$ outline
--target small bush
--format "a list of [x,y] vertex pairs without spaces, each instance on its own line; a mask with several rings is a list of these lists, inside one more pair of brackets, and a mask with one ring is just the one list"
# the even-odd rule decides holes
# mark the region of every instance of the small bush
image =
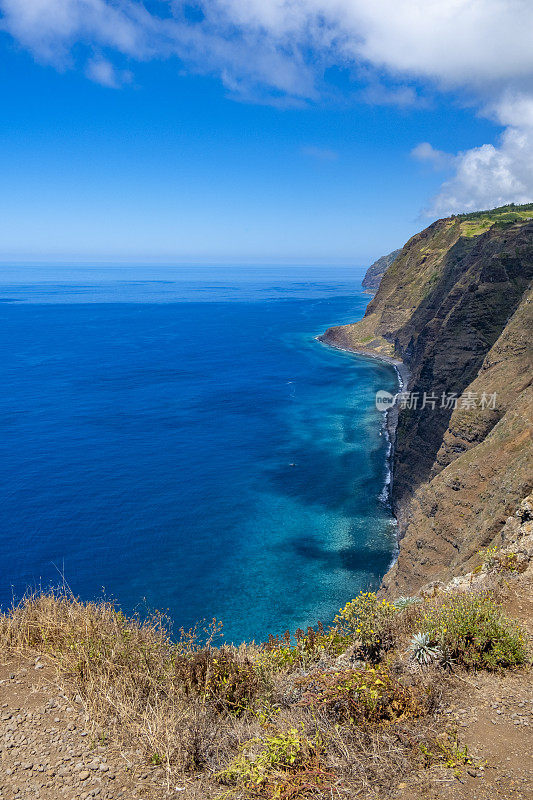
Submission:
[[365,592],[346,604],[335,618],[335,622],[341,631],[351,634],[360,644],[361,655],[365,658],[372,661],[378,661],[383,651],[390,649],[394,645],[393,620],[399,609],[393,604],[384,599],[380,601],[374,592]]
[[416,596],[401,596],[394,601],[393,605],[397,610],[402,611],[413,606],[420,604],[422,601],[420,597]]
[[430,741],[428,744],[421,743],[419,747],[424,758],[425,766],[428,767],[439,763],[453,770],[456,777],[460,777],[463,766],[475,765],[466,745],[460,746],[456,731],[450,731]]
[[217,776],[222,783],[235,785],[240,797],[253,798],[267,798],[271,800],[293,800],[317,796],[317,792],[327,790],[332,776],[323,769],[321,762],[323,747],[318,736],[311,740],[294,728],[290,728],[287,732],[280,732],[263,740],[253,739],[241,747],[241,751],[226,769]]
[[503,552],[497,547],[493,547],[488,549],[479,551],[479,555],[483,558],[482,564],[477,569],[477,571],[482,570],[486,572],[522,572],[527,566],[527,560],[518,558],[520,557],[514,552]]
[[262,645],[255,662],[257,666],[266,668],[274,672],[292,668],[297,665],[306,665],[318,659],[324,654],[335,657],[346,651],[352,643],[351,637],[338,629],[337,626],[330,627],[326,630],[319,622],[316,632],[312,627],[308,627],[306,635],[301,629],[296,631],[294,645],[289,631],[287,631],[282,639],[271,635],[268,641]]
[[479,555],[481,555],[483,559],[482,564],[482,568],[486,571],[490,571],[496,567],[499,563],[497,555],[499,550],[497,546],[483,550],[479,551]]
[[427,634],[431,645],[437,647],[455,662],[469,668],[481,668],[493,670],[506,667],[512,667],[525,663],[528,657],[525,634],[516,623],[506,618],[492,599],[483,595],[458,595],[442,605],[428,608],[420,621],[422,632]]
[[184,694],[198,697],[213,704],[217,711],[230,713],[237,716],[248,709],[250,701],[257,693],[260,687],[259,677],[251,661],[246,658],[238,660],[234,652],[226,648],[219,649],[205,649],[187,656],[181,656],[176,659],[174,678],[181,687]]
[[[517,554],[513,552],[506,553],[502,553],[500,561],[502,569],[508,571],[512,572],[516,572],[525,571],[525,569],[522,569],[522,565],[519,558]],[[528,565],[525,563],[524,567]]]
[[372,667],[368,666],[362,669],[333,672],[316,672],[297,682],[304,688],[304,693],[299,705],[322,711],[339,722],[362,723],[376,723],[393,720],[405,715],[415,716],[422,712],[423,706],[421,694],[412,688],[402,685],[384,666]]

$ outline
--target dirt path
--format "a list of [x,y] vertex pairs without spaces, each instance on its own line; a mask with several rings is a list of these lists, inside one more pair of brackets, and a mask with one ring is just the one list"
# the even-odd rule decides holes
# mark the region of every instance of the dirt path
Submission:
[[[162,797],[164,793],[164,776],[161,768],[151,768],[140,774],[132,772],[133,754],[115,751],[104,742],[93,740],[87,727],[83,704],[80,697],[67,697],[55,683],[53,670],[39,663],[21,659],[0,663],[0,800],[54,800],[61,798],[72,800],[95,798],[99,800]],[[155,786],[160,787],[154,795]]]
[[[436,800],[533,800],[533,671],[522,670],[515,673],[509,672],[499,675],[483,672],[471,675],[463,674],[443,711],[444,720],[448,719],[450,728],[456,727],[460,744],[466,744],[474,762],[472,767],[463,770],[461,776],[456,777],[451,769],[437,768],[430,769],[427,775],[414,776],[401,787],[398,796],[402,800],[412,800],[419,797]],[[511,589],[502,604],[505,611],[510,617],[518,620],[533,638],[533,580],[529,577],[520,580],[515,590]]]

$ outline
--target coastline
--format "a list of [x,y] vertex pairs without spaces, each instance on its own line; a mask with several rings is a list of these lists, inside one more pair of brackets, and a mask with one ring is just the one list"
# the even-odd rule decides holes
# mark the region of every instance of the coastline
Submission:
[[[411,374],[409,368],[402,360],[393,358],[392,357],[362,348],[357,348],[344,344],[340,344],[328,336],[328,330],[324,333],[316,337],[317,340],[326,345],[342,351],[384,362],[394,367],[397,375],[399,387],[399,392],[404,391],[408,384]],[[397,406],[392,407],[397,409]]]
[[[328,336],[328,330],[315,338],[321,343],[341,351],[364,357],[371,358],[393,366],[397,375],[398,385],[398,394],[402,393],[408,386],[411,374],[407,365],[399,359],[395,359],[389,356],[360,348],[352,347],[344,343],[340,344]],[[386,462],[388,469],[388,476],[383,491],[383,500],[389,503],[390,509],[396,520],[396,527],[398,520],[392,499],[392,495],[394,471],[394,460],[399,410],[396,395],[396,400],[393,406],[384,412],[384,429],[389,445]],[[396,534],[396,546],[394,555],[388,569],[396,562],[399,552],[399,542],[401,538],[400,532],[397,527]]]

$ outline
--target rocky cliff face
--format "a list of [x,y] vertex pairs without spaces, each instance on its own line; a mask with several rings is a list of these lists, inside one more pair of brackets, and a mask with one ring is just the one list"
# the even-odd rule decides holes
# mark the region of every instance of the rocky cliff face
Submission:
[[361,285],[368,290],[374,292],[378,289],[384,273],[391,265],[395,259],[400,253],[402,249],[398,249],[380,258],[371,265],[366,272]]
[[384,579],[384,587],[400,593],[413,593],[430,580],[447,580],[494,539],[511,510],[530,492],[533,481],[531,437],[533,405],[531,381],[531,278],[533,274],[533,221],[527,219],[529,207],[515,209],[512,219],[500,221],[503,210],[440,220],[412,238],[386,273],[361,322],[329,330],[325,337],[328,342],[369,354],[403,359],[411,371],[405,408],[400,408],[395,452],[393,501],[401,538],[399,559]]

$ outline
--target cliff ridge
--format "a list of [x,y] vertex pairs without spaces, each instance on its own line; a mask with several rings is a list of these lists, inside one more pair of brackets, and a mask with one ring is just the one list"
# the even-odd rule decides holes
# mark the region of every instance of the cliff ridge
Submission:
[[439,220],[411,238],[387,271],[361,322],[327,330],[324,341],[361,353],[404,362],[411,372],[405,396],[400,398],[394,461],[393,506],[399,522],[400,549],[398,561],[384,578],[384,588],[405,593],[415,592],[430,579],[445,580],[467,565],[480,548],[490,545],[511,509],[532,490],[531,445],[533,399],[531,384],[531,280],[533,269],[533,205],[509,207]]
[[369,291],[374,292],[378,290],[383,275],[401,252],[401,248],[395,250],[390,253],[379,258],[368,268],[362,281],[362,286]]

